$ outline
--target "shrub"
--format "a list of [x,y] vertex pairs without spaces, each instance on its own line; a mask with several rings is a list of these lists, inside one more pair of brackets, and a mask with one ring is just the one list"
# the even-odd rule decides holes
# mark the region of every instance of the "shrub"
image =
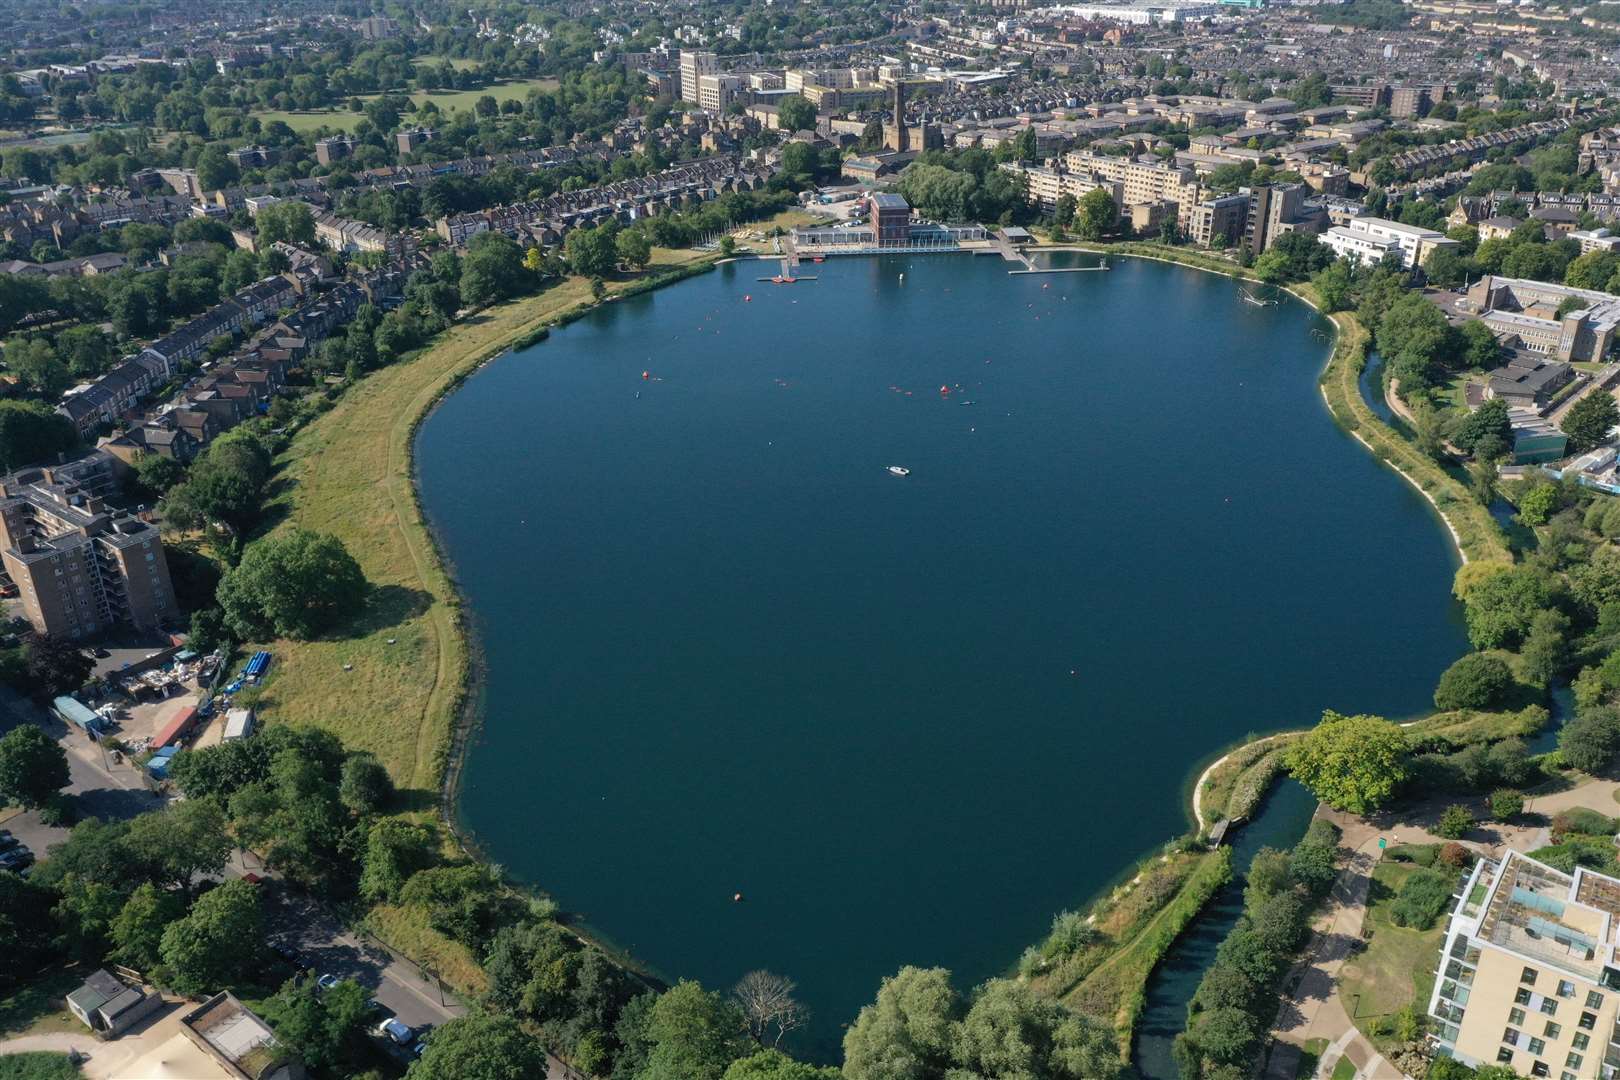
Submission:
[[1434,697],[1436,707],[1443,710],[1472,709],[1488,709],[1500,703],[1513,684],[1513,676],[1507,664],[1498,657],[1479,653],[1469,653],[1453,663],[1441,676]]
[[1390,910],[1391,916],[1396,925],[1421,930],[1429,928],[1448,907],[1451,899],[1454,876],[1448,873],[1425,869],[1414,872],[1402,886]]
[[1338,828],[1329,821],[1318,819],[1311,823],[1306,834],[1290,853],[1289,868],[1295,880],[1314,893],[1325,893],[1332,885],[1337,875],[1335,864],[1339,834]]
[[1440,848],[1438,861],[1443,865],[1455,870],[1460,870],[1472,864],[1472,855],[1468,848],[1456,842],[1448,842]]
[[1491,816],[1497,821],[1505,822],[1520,814],[1524,808],[1525,800],[1523,794],[1513,789],[1499,789],[1491,794],[1490,799]]
[[1454,804],[1444,810],[1436,830],[1436,834],[1451,840],[1461,839],[1475,824],[1474,814],[1467,807]]
[[1613,835],[1620,831],[1620,821],[1586,808],[1575,808],[1558,813],[1551,821],[1551,831],[1556,839],[1569,834],[1577,834],[1599,836]]
[[1402,844],[1389,847],[1385,852],[1385,857],[1397,862],[1412,863],[1424,867],[1432,867],[1436,861],[1439,851],[1439,845],[1431,844]]

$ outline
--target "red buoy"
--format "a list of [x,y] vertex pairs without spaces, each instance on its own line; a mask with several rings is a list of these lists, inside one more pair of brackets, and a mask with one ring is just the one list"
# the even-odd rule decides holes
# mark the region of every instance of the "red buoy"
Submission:
[[949,395],[951,391],[950,387],[946,385],[942,385],[939,390],[941,395]]
[[644,381],[650,379],[650,372],[644,370],[641,376]]

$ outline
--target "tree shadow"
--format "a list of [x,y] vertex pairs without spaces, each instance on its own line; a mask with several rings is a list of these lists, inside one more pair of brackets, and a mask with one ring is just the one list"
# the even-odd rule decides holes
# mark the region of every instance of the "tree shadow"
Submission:
[[426,613],[434,598],[425,590],[394,584],[373,587],[369,591],[364,604],[357,616],[346,625],[342,637],[364,637],[421,616]]
[[397,789],[389,806],[395,812],[407,813],[436,810],[440,798],[437,791],[423,788]]
[[75,808],[80,819],[95,817],[105,821],[125,820],[154,809],[161,805],[161,797],[151,790],[110,787],[79,792],[75,797]]

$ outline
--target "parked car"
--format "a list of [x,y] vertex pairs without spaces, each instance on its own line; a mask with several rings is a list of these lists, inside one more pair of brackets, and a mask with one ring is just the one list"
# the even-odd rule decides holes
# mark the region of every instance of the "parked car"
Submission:
[[428,1043],[432,1036],[434,1030],[430,1027],[425,1027],[420,1031],[418,1039],[411,1048],[412,1057],[420,1057],[425,1053]]
[[385,1037],[398,1046],[403,1047],[409,1046],[412,1042],[414,1033],[412,1028],[394,1017],[389,1017],[378,1025],[376,1030],[377,1034]]
[[19,844],[17,847],[0,854],[0,870],[19,871],[31,866],[35,861],[35,857],[29,848]]
[[4,852],[12,850],[20,845],[20,841],[8,831],[0,830],[0,852]]
[[331,973],[327,973],[319,976],[317,980],[318,989],[323,992],[329,991],[337,986],[343,980],[338,976]]

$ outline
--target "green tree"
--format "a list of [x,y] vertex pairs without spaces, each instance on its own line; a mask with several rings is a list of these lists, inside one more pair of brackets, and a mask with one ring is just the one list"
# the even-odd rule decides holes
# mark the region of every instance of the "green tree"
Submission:
[[1593,707],[1579,711],[1575,718],[1565,723],[1558,734],[1558,748],[1564,764],[1587,773],[1596,774],[1605,771],[1611,764],[1620,746],[1620,715],[1610,708]]
[[1492,398],[1484,403],[1461,422],[1453,434],[1451,442],[1464,451],[1475,452],[1481,441],[1488,438],[1494,438],[1500,443],[1504,443],[1511,438],[1511,422],[1506,402],[1499,398]]
[[1565,614],[1553,608],[1536,613],[1532,620],[1530,630],[1521,648],[1521,660],[1525,675],[1530,679],[1542,685],[1548,685],[1570,665],[1570,650],[1568,638],[1572,622]]
[[327,1070],[341,1064],[347,1044],[362,1031],[369,1007],[367,993],[358,983],[347,979],[324,991],[319,987],[313,974],[289,979],[268,1003],[265,1011],[279,1039],[299,1056],[305,1064],[319,1070]]
[[28,390],[53,400],[72,384],[72,377],[67,365],[60,359],[51,343],[44,338],[15,338],[7,343],[3,352],[6,366]]
[[1078,200],[1072,193],[1064,193],[1056,202],[1054,217],[1055,224],[1065,229],[1072,227],[1078,208]]
[[115,947],[114,957],[120,963],[143,972],[154,970],[160,962],[160,947],[163,934],[167,927],[185,914],[185,904],[180,894],[159,888],[151,882],[142,882],[130,895],[110,925],[110,938]]
[[1075,228],[1080,238],[1090,241],[1099,240],[1113,230],[1117,222],[1118,212],[1111,194],[1105,188],[1095,188],[1079,199],[1075,219]]
[[1512,671],[1501,658],[1480,653],[1469,653],[1453,663],[1442,675],[1434,695],[1435,706],[1442,710],[1471,709],[1488,709],[1500,703],[1514,685]]
[[1569,450],[1573,453],[1583,452],[1608,441],[1610,433],[1620,422],[1620,407],[1611,393],[1600,390],[1585,395],[1566,412],[1559,426],[1569,438]]
[[359,611],[368,587],[358,564],[336,537],[298,528],[258,540],[248,547],[239,565],[224,576],[218,590],[219,601],[231,629],[242,640],[264,640],[272,636],[309,640]]
[[1293,775],[1318,798],[1336,808],[1362,815],[1387,803],[1408,774],[1408,739],[1398,726],[1379,717],[1367,715],[1347,716],[1328,710],[1315,728],[1288,748],[1286,762]]
[[477,1013],[451,1020],[436,1029],[423,1055],[413,1063],[406,1074],[407,1080],[527,1080],[547,1074],[547,1061],[540,1043],[523,1030],[512,1017],[494,1014]]
[[1506,822],[1522,813],[1525,803],[1524,795],[1516,790],[1504,788],[1492,792],[1490,796],[1491,817],[1500,822]]
[[154,880],[185,891],[200,877],[220,874],[233,847],[227,834],[225,812],[216,800],[204,798],[171,803],[166,809],[139,815],[130,822],[126,838],[127,847],[141,862]]
[[986,1078],[1050,1077],[1054,1080],[1112,1080],[1127,1075],[1112,1030],[1094,1019],[1068,1010],[1050,998],[1040,997],[1026,986],[1009,980],[994,980],[984,986],[955,1032],[953,1044],[956,1065],[969,1074]]
[[834,1068],[820,1068],[796,1061],[776,1049],[766,1049],[747,1057],[738,1059],[731,1064],[723,1075],[722,1080],[840,1080],[840,1072]]
[[845,1080],[889,1080],[896,1077],[940,1076],[950,1066],[955,1025],[962,1013],[962,1004],[951,984],[950,973],[943,968],[923,969],[908,966],[882,981],[875,1002],[863,1007],[843,1039]]
[[740,1009],[719,994],[704,990],[697,982],[682,980],[658,998],[648,1015],[645,1033],[651,1047],[646,1068],[638,1080],[718,1080],[732,1061],[743,1055],[747,1048],[744,1020]]
[[185,917],[167,926],[160,943],[161,979],[179,994],[198,995],[213,993],[257,969],[263,931],[263,918],[256,886],[237,878],[222,884],[200,897]]
[[0,796],[9,803],[29,809],[44,807],[70,780],[66,751],[34,724],[23,723],[0,738]]
[[278,241],[310,246],[314,244],[315,234],[313,211],[308,204],[295,200],[282,200],[260,209],[253,219],[261,247],[267,247]]
[[1459,839],[1474,827],[1475,821],[1474,813],[1465,806],[1453,804],[1445,809],[1436,828],[1436,833],[1444,838],[1454,840]]
[[1474,369],[1483,371],[1495,368],[1500,358],[1501,347],[1495,335],[1486,324],[1478,320],[1469,320],[1459,329],[1463,340],[1463,362]]
[[394,902],[408,879],[417,871],[431,865],[433,858],[433,835],[431,830],[396,817],[386,817],[375,820],[368,831],[360,887],[361,895],[374,902]]
[[1470,641],[1476,649],[1513,648],[1521,642],[1537,612],[1552,606],[1553,594],[1548,578],[1533,566],[1517,566],[1504,569],[1473,584],[1468,591],[1465,603],[1466,622]]
[[149,452],[139,459],[135,466],[136,479],[143,490],[153,497],[160,497],[185,477],[185,467],[177,460]]
[[814,177],[819,170],[820,164],[820,157],[814,146],[804,141],[793,141],[784,146],[781,152],[780,163],[782,171],[787,176],[807,180]]
[[1564,284],[1574,287],[1591,290],[1605,290],[1620,268],[1620,255],[1608,251],[1595,250],[1576,257],[1565,270]]
[[801,95],[791,94],[783,97],[778,103],[778,122],[783,131],[794,132],[815,129],[817,117],[816,107]]
[[78,437],[71,423],[48,405],[38,401],[0,400],[0,470],[10,470],[34,463],[52,460],[57,454],[71,449],[78,443]]
[[588,277],[605,277],[613,272],[617,257],[615,239],[611,231],[598,227],[583,227],[572,230],[568,235],[565,245],[566,258],[573,273]]
[[651,260],[652,250],[651,243],[641,230],[625,230],[618,234],[615,241],[617,258],[629,268],[637,270],[644,269]]
[[348,757],[343,764],[339,793],[342,802],[353,814],[362,815],[377,813],[386,807],[394,796],[394,785],[385,767],[368,753],[357,753]]
[[462,262],[462,272],[459,285],[461,298],[468,306],[481,307],[521,294],[533,285],[532,276],[524,269],[522,253],[517,244],[503,233],[485,232],[472,238]]

